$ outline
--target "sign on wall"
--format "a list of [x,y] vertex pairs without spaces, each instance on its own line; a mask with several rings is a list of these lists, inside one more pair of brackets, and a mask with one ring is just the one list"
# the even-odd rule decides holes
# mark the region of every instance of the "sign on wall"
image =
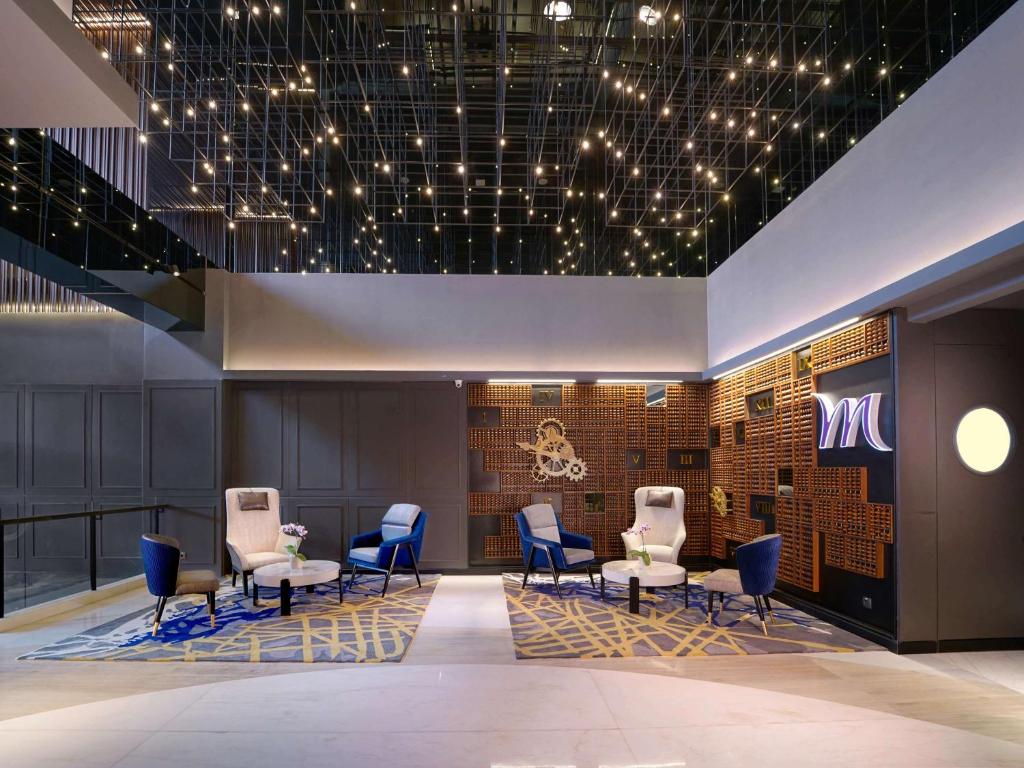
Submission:
[[[818,402],[821,415],[821,426],[819,434],[819,449],[848,448],[856,447],[858,434],[862,431],[868,444],[877,451],[892,451],[891,447],[883,440],[879,426],[879,416],[882,393],[872,393],[858,398],[848,397],[834,401],[828,394],[812,393]],[[835,445],[838,436],[840,445]]]

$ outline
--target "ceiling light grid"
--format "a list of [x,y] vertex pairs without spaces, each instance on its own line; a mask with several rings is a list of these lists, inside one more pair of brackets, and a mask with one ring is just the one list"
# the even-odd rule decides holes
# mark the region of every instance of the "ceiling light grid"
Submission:
[[223,240],[210,257],[229,268],[246,271],[476,272],[656,276],[706,274],[750,238],[1009,4],[1007,0],[979,9],[964,0],[888,5],[879,2],[794,4],[786,0],[746,3],[531,2],[459,0],[455,3],[401,0],[392,6],[336,0],[241,0],[227,8],[220,2],[171,3],[160,0],[78,0],[74,19],[142,95],[146,203],[190,239]]

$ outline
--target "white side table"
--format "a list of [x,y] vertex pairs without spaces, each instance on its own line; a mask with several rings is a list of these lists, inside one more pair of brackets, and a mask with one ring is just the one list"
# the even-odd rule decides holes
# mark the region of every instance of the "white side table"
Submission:
[[275,563],[258,568],[253,572],[253,605],[258,606],[259,586],[279,588],[281,595],[281,616],[291,615],[292,588],[305,586],[307,593],[312,593],[314,585],[334,581],[338,581],[339,593],[339,602],[343,602],[343,589],[339,563],[325,560],[306,560],[301,568],[292,569],[288,562]]
[[629,593],[629,613],[639,613],[639,591],[641,586],[651,590],[657,587],[671,587],[683,585],[685,607],[688,608],[688,572],[681,566],[669,563],[654,561],[648,567],[643,567],[640,560],[617,560],[603,564],[601,574],[601,599],[605,600],[605,586],[606,580],[615,584],[628,585]]

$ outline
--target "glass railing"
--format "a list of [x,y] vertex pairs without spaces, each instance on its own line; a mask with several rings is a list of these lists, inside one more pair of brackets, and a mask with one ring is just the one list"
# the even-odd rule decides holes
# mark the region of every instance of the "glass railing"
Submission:
[[3,586],[0,596],[0,618],[10,612],[42,604],[63,597],[91,590],[144,573],[139,547],[139,536],[141,531],[158,532],[163,505],[95,509],[88,511],[4,518],[0,520],[3,542],[0,552],[0,570]]

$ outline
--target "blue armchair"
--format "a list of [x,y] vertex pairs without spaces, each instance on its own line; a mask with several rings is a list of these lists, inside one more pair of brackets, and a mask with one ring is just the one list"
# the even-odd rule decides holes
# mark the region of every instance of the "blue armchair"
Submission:
[[719,592],[720,602],[724,607],[724,593],[745,594],[753,597],[763,632],[767,635],[765,616],[766,610],[774,625],[775,619],[768,596],[775,588],[782,541],[781,534],[767,534],[740,546],[736,550],[737,569],[719,569],[704,577],[704,586],[707,593],[708,603],[707,622],[712,624],[714,592]]
[[358,568],[386,573],[381,595],[385,595],[393,572],[396,567],[410,568],[414,571],[418,586],[422,586],[418,569],[418,564],[428,513],[422,511],[419,506],[411,504],[393,504],[383,518],[381,529],[353,537],[346,562],[352,567],[349,589],[354,585]]
[[526,587],[531,572],[537,568],[547,568],[552,574],[557,594],[562,597],[558,578],[562,571],[586,568],[592,586],[595,586],[591,566],[595,561],[591,537],[566,531],[550,504],[535,504],[524,508],[515,516],[523,553],[525,573],[522,588]]
[[151,635],[156,636],[168,598],[191,594],[202,594],[206,596],[211,627],[215,627],[215,594],[219,586],[219,579],[213,571],[203,570],[179,571],[179,565],[184,556],[176,539],[158,534],[144,534],[141,538],[141,552],[148,589],[150,593],[158,598]]

